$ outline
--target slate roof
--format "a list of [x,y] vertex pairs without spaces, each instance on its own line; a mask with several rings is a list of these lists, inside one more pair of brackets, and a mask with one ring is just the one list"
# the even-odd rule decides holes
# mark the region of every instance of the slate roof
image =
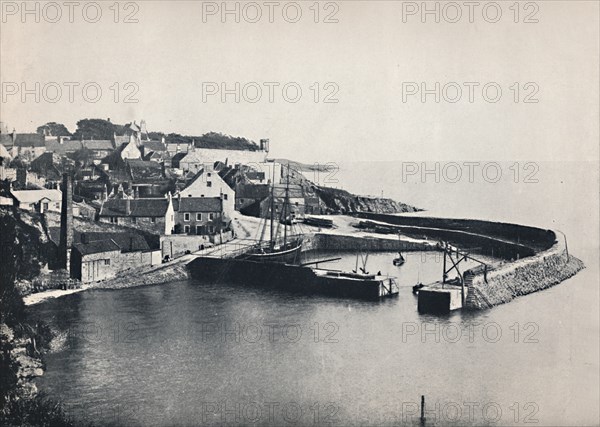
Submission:
[[121,249],[117,243],[110,239],[108,239],[82,244],[84,243],[78,243],[73,245],[76,249],[79,252],[83,255],[95,254],[99,253],[115,251],[121,251]]
[[148,151],[167,151],[167,147],[161,141],[151,140],[150,141],[146,141],[142,144],[144,148]]
[[36,133],[16,133],[14,140],[14,145],[22,147],[45,147],[45,140],[43,135]]
[[0,145],[0,157],[7,159],[12,159],[12,157],[5,146],[1,144]]
[[0,134],[0,144],[1,144],[8,148],[12,148],[14,144],[13,140],[12,135],[8,134]]
[[222,212],[222,200],[218,197],[208,197],[204,198],[200,197],[182,197],[180,198],[173,199],[174,210],[180,212]]
[[188,154],[184,152],[179,152],[172,156],[171,161],[173,166],[175,167],[179,167],[180,161]]
[[180,164],[181,162],[188,163],[202,163],[203,161],[199,153],[195,151],[192,151],[188,153],[187,154],[184,158],[180,160]]
[[64,154],[74,152],[80,150],[83,146],[81,141],[73,140],[67,140],[62,143],[53,140],[51,141],[46,141],[45,144],[47,152],[53,152],[59,154]]
[[62,201],[62,191],[55,189],[44,189],[42,190],[28,190],[12,191],[12,195],[21,203],[35,203],[39,202],[42,198],[47,198],[53,201]]
[[91,150],[111,150],[115,148],[114,143],[110,140],[89,140],[87,141],[82,141],[83,145],[87,148]]
[[123,199],[110,199],[105,201],[102,206],[99,215],[105,217],[109,216],[120,217],[162,217],[166,214],[169,202],[166,198],[146,198],[144,199],[129,199],[130,207],[131,211],[130,215],[126,215],[126,206],[127,200]]
[[269,185],[258,185],[246,184],[248,185],[241,184],[236,187],[236,199],[254,199],[261,200],[268,197],[270,192]]
[[114,232],[110,233],[102,232],[86,232],[79,235],[79,242],[87,242],[83,244],[88,244],[99,241],[111,240],[117,244],[122,252],[126,252],[147,251],[151,249],[144,237],[136,233],[126,232]]

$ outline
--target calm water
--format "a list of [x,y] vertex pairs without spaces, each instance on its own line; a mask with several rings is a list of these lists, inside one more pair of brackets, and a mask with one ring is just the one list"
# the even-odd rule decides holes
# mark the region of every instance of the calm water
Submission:
[[[513,208],[514,221],[559,228],[568,234],[570,250],[584,260],[588,268],[561,285],[484,312],[436,317],[418,315],[411,287],[418,279],[425,282],[441,277],[441,258],[435,254],[408,253],[404,267],[392,267],[393,254],[371,254],[368,270],[398,275],[401,286],[400,297],[377,304],[317,297],[309,298],[240,287],[214,286],[186,281],[125,290],[84,292],[31,307],[30,312],[54,323],[68,335],[62,350],[47,356],[47,373],[38,381],[41,389],[66,402],[69,410],[80,417],[84,412],[96,424],[135,425],[327,425],[418,425],[417,405],[421,395],[426,395],[427,425],[528,425],[577,425],[598,423],[598,327],[597,176],[586,187],[581,185],[580,168],[547,172],[547,181],[535,189],[500,185],[484,188],[497,194],[499,199],[488,204],[488,196],[470,199],[471,211],[460,205],[444,214],[466,216],[466,210],[486,219],[509,216]],[[439,208],[430,190],[449,203],[453,193],[469,195],[482,190],[462,185],[462,189],[428,186],[424,200],[432,201],[431,209]],[[330,268],[354,268],[355,256],[343,253],[342,260]],[[391,185],[384,193],[415,191]],[[372,169],[358,167],[364,183]],[[352,183],[354,175],[347,171],[346,182]],[[586,190],[588,198],[574,197]]]

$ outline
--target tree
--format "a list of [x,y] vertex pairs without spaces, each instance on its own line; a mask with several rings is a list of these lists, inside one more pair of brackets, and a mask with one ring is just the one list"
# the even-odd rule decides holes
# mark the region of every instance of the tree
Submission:
[[68,130],[65,125],[59,123],[53,122],[49,122],[44,125],[37,127],[37,134],[47,134],[51,136],[71,136],[71,134]]
[[98,119],[82,119],[77,122],[77,129],[73,135],[73,139],[80,140],[86,139],[87,140],[91,139],[102,140],[110,140],[113,138],[114,134],[121,126],[115,125],[108,120]]

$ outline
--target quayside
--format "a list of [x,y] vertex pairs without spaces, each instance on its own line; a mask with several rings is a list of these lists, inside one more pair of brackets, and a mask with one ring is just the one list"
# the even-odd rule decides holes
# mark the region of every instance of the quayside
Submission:
[[267,263],[258,261],[234,259],[227,259],[203,257],[195,259],[188,266],[193,279],[206,283],[225,283],[270,288],[304,294],[312,295],[316,294],[344,298],[351,298],[369,300],[377,300],[381,298],[394,296],[398,294],[398,285],[393,277],[371,274],[357,274],[279,263]]

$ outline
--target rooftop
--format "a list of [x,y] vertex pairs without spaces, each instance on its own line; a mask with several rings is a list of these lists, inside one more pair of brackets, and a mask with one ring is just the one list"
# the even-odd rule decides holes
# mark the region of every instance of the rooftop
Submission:
[[[169,200],[165,198],[145,198],[143,199],[109,199],[104,202],[101,208],[99,215],[105,217],[109,216],[120,217],[160,217],[166,214],[169,204]],[[130,215],[126,213],[128,202],[130,207]]]
[[83,146],[81,141],[73,140],[66,140],[61,143],[57,141],[52,140],[52,141],[45,141],[46,152],[53,152],[59,154],[63,154],[80,150]]
[[222,200],[218,197],[208,197],[204,198],[200,197],[182,197],[173,199],[174,210],[181,212],[222,212]]
[[82,141],[83,146],[91,150],[111,150],[115,148],[114,143],[110,140],[91,140],[87,141]]
[[36,133],[17,133],[14,137],[14,145],[22,147],[45,147],[45,140],[43,135]]
[[62,201],[62,191],[55,189],[43,189],[41,190],[26,190],[12,191],[12,195],[21,203],[38,203],[41,199],[46,198],[53,201]]
[[121,249],[115,241],[111,239],[107,239],[88,243],[77,243],[73,245],[80,254],[85,255],[107,252],[116,251],[121,251]]

